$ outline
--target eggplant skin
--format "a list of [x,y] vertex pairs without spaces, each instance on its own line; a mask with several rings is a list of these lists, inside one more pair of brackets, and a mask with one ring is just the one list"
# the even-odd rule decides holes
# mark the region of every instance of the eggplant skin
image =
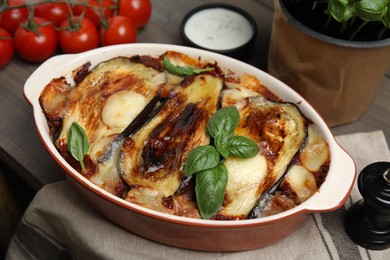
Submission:
[[294,158],[286,174],[274,195],[267,194],[267,199],[265,203],[261,203],[250,213],[250,218],[263,217],[273,215],[287,210],[301,204],[311,197],[314,193],[318,191],[321,185],[325,179],[328,171],[331,157],[329,146],[324,138],[319,132],[315,125],[310,124],[308,127],[308,136],[302,149]]
[[289,102],[277,102],[268,100],[260,96],[250,98],[250,106],[242,111],[242,119],[238,130],[239,134],[243,134],[248,136],[258,143],[260,147],[260,152],[266,159],[270,168],[269,172],[273,171],[273,177],[280,178],[285,171],[295,154],[299,152],[307,137],[308,120],[301,112],[299,108],[294,104]]
[[210,140],[206,132],[206,127],[210,117],[216,112],[218,106],[219,98],[223,85],[223,78],[213,74],[201,74],[196,76],[187,77],[182,83],[171,91],[165,104],[158,113],[142,128],[127,140],[123,146],[119,162],[120,173],[122,177],[131,188],[126,199],[137,204],[157,210],[161,210],[163,199],[173,195],[179,188],[184,177],[184,164],[189,152],[196,147],[208,144]]
[[136,63],[125,57],[117,57],[98,64],[87,74],[85,70],[89,67],[84,65],[81,75],[77,76],[78,83],[73,87],[63,78],[53,79],[44,89],[39,98],[40,104],[49,126],[51,135],[58,150],[77,169],[67,149],[67,140],[70,127],[73,122],[79,123],[83,128],[88,138],[90,149],[85,159],[89,166],[84,176],[100,187],[117,196],[122,196],[123,191],[124,183],[117,171],[116,164],[112,160],[104,165],[98,163],[98,159],[104,152],[105,147],[118,135],[124,130],[129,122],[123,123],[122,117],[131,121],[136,115],[165,85],[166,80],[165,73],[140,63]]
[[307,120],[295,104],[286,102],[276,102],[268,100],[261,96],[254,96],[246,99],[248,103],[239,111],[241,119],[238,127],[235,132],[238,135],[242,135],[250,138],[256,142],[260,147],[259,156],[249,159],[241,160],[234,158],[229,158],[225,161],[228,171],[228,182],[223,207],[217,214],[219,219],[236,219],[246,218],[261,196],[269,190],[283,176],[295,155],[298,153],[305,142],[307,135]]

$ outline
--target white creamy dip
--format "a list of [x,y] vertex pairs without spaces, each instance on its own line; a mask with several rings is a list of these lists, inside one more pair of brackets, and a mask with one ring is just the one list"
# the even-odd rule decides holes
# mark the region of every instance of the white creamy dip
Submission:
[[210,8],[198,12],[194,14],[189,18],[184,27],[184,32],[191,41],[199,46],[209,49],[216,50],[230,50],[242,46],[250,40],[254,33],[251,25],[247,19],[241,14],[231,10],[223,8]]

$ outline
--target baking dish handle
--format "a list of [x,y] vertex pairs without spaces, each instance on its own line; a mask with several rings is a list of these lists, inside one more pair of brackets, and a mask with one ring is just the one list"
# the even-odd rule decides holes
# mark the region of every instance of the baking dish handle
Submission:
[[23,93],[25,98],[29,104],[33,106],[34,102],[38,102],[38,100],[40,93],[36,90],[37,86],[38,82],[42,82],[42,78],[55,78],[54,72],[56,67],[64,62],[69,59],[70,56],[73,56],[73,54],[64,54],[60,55],[54,56],[47,60],[38,67],[29,77],[26,81],[24,85]]

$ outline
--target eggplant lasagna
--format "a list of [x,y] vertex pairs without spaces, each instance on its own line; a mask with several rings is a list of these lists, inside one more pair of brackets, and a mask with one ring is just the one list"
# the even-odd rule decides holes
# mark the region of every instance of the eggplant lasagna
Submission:
[[[201,218],[195,195],[196,177],[184,175],[184,165],[191,150],[214,142],[206,130],[208,120],[222,107],[235,106],[241,118],[234,133],[254,140],[260,151],[251,158],[238,158],[231,156],[223,160],[228,173],[228,178],[221,207],[212,218],[226,220],[255,218],[275,214],[289,209],[303,202],[319,189],[326,177],[330,161],[330,154],[328,145],[315,126],[301,112],[296,104],[283,101],[265,87],[258,78],[247,74],[236,76],[230,70],[227,74],[216,64],[205,63],[199,58],[194,58],[178,52],[169,51],[158,57],[146,56],[118,57],[105,61],[90,69],[90,64],[86,64],[74,71],[74,87],[62,77],[53,79],[42,91],[39,101],[48,124],[53,142],[66,161],[86,178],[103,189],[130,202],[158,211],[185,217]],[[84,170],[69,151],[69,132],[74,121],[78,123],[85,132],[89,145],[88,151],[83,158]],[[164,66],[163,58],[169,59],[174,66],[195,68],[197,72],[187,74],[173,73]]]

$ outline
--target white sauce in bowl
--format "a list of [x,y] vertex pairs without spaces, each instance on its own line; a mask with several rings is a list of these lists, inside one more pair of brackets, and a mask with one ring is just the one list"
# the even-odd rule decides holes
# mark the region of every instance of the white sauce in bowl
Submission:
[[245,17],[239,13],[225,8],[211,8],[209,9],[202,10],[192,15],[187,21],[184,27],[184,32],[186,35],[192,42],[201,47],[213,50],[230,50],[241,46],[245,44],[250,40],[254,33],[251,25]]

